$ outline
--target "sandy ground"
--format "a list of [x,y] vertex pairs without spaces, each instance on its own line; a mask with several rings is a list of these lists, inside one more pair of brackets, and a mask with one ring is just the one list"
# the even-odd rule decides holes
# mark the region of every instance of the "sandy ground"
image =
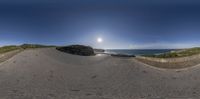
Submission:
[[114,57],[103,55],[85,57],[83,56],[70,55],[62,52],[60,52],[53,48],[46,48],[48,49],[43,49],[27,50],[20,53],[11,58],[0,65],[0,99],[200,99],[200,66],[196,66],[191,68],[180,70],[169,70],[159,69],[151,67],[139,62],[133,58],[124,58]]

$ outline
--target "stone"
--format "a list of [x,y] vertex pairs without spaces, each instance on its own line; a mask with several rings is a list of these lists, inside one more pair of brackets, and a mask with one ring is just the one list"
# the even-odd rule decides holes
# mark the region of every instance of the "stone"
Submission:
[[57,47],[56,49],[64,52],[76,55],[87,56],[91,56],[95,55],[94,52],[93,48],[89,46],[81,45],[69,45],[71,46]]

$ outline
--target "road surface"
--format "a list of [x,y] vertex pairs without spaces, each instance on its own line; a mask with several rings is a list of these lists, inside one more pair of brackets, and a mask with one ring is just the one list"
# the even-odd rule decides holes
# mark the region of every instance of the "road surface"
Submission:
[[26,50],[16,55],[5,62],[1,63],[0,68],[0,99],[166,99],[200,99],[200,66],[197,66],[190,68],[182,70],[166,70],[154,68],[151,67],[139,62],[133,58],[125,58],[113,57],[104,55],[90,56],[82,56],[72,55],[58,51],[54,48],[47,48],[43,49]]

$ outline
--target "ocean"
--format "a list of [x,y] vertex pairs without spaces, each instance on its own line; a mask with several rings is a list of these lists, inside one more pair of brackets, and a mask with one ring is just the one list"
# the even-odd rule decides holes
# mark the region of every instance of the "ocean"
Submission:
[[128,49],[108,49],[104,51],[106,52],[105,53],[115,54],[119,54],[132,55],[149,55],[156,54],[160,54],[172,51],[177,50],[175,49],[130,49],[132,50]]

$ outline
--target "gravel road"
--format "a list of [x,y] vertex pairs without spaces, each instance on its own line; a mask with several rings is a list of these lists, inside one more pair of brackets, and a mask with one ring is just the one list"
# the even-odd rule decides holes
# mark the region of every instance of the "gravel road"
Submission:
[[18,54],[6,61],[0,64],[0,99],[200,99],[200,65],[186,69],[176,70],[171,70],[159,69],[148,66],[140,62],[133,58],[125,58],[113,57],[104,55],[90,56],[79,56],[67,54],[56,50],[55,48],[46,48],[42,49],[26,50]]

